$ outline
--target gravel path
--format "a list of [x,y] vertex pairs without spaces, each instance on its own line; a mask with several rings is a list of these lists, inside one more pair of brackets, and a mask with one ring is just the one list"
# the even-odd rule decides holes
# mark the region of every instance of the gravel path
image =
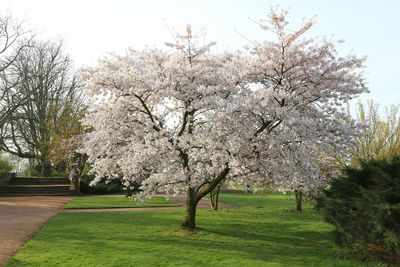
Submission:
[[0,266],[2,265],[19,250],[20,247],[33,236],[40,228],[44,224],[52,217],[58,213],[62,208],[72,197],[66,196],[28,196],[24,197],[0,197]]

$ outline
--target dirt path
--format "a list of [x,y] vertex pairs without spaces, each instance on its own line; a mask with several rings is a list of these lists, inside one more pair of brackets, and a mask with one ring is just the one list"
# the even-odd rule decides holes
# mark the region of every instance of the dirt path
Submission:
[[35,234],[40,228],[44,224],[52,217],[58,213],[62,208],[72,197],[66,196],[29,196],[25,197],[0,197],[0,266],[2,265],[19,250],[19,248]]

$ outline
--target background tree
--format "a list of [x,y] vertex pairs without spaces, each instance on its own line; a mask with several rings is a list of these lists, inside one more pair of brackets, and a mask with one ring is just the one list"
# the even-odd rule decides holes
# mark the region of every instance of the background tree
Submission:
[[355,163],[360,159],[364,160],[379,159],[389,159],[400,155],[400,119],[399,106],[395,106],[393,105],[386,108],[386,115],[383,119],[379,114],[379,105],[370,100],[366,106],[360,102],[358,105],[357,120],[364,126],[360,129],[360,133],[357,139],[357,143],[350,152]]
[[0,15],[0,129],[3,129],[4,125],[9,118],[11,113],[25,100],[18,92],[16,86],[19,82],[18,76],[15,76],[11,66],[23,50],[27,49],[30,45],[31,40],[30,33],[24,27],[23,23],[17,22],[11,15]]
[[87,155],[82,153],[76,152],[83,147],[85,140],[86,135],[82,134],[79,135],[77,134],[65,140],[61,145],[63,154],[65,160],[68,165],[69,173],[69,178],[71,182],[71,189],[76,195],[80,195],[81,191],[80,190],[80,177],[85,167],[87,159]]
[[194,231],[197,203],[205,196],[219,186],[222,181],[234,180],[241,183],[278,186],[289,177],[310,177],[309,181],[318,181],[321,171],[314,159],[324,151],[329,150],[339,151],[348,145],[355,127],[343,108],[343,103],[366,90],[360,70],[364,60],[353,55],[342,57],[337,56],[333,42],[304,38],[303,34],[312,26],[312,21],[307,22],[297,31],[287,31],[286,12],[271,11],[268,24],[262,27],[267,30],[271,29],[277,35],[277,41],[257,44],[246,52],[239,54],[218,53],[212,50],[213,43],[205,44],[203,40],[197,41],[189,26],[185,34],[177,35],[174,43],[168,45],[172,50],[163,51],[152,49],[141,51],[130,51],[126,56],[113,56],[101,61],[97,67],[85,71],[86,90],[96,99],[91,102],[91,111],[85,122],[93,128],[83,149],[88,155],[97,179],[104,177],[136,180],[145,169],[151,175],[142,182],[142,195],[146,196],[156,191],[171,193],[186,192],[186,217],[182,225],[186,229]]
[[304,174],[297,172],[297,176],[286,180],[286,183],[282,183],[278,189],[284,192],[287,192],[293,190],[294,192],[296,203],[296,211],[302,211],[302,204],[304,199],[313,200],[321,196],[323,191],[329,184],[334,177],[340,174],[340,167],[337,161],[334,157],[328,156],[321,156],[316,158],[316,162],[312,163],[317,165],[319,171],[318,175],[313,176],[310,178],[306,173]]
[[68,122],[68,118],[79,117],[82,109],[80,105],[81,101],[80,89],[77,77],[72,68],[72,63],[69,57],[62,53],[62,43],[33,41],[30,47],[21,51],[9,67],[18,78],[18,83],[15,87],[20,97],[25,99],[24,103],[14,110],[2,130],[1,146],[5,151],[23,158],[31,159],[34,164],[38,165],[41,175],[46,176],[51,175],[52,163],[51,158],[54,153],[54,149],[59,142],[57,138],[64,132],[71,131],[76,125],[72,124],[74,120]]
[[83,143],[81,135],[87,132],[81,121],[84,117],[87,111],[87,108],[84,97],[79,94],[79,98],[73,99],[73,101],[66,101],[57,119],[57,123],[50,130],[51,141],[50,146],[50,160],[55,165],[55,169],[61,171],[66,169],[70,169],[70,152],[73,146],[69,145],[65,146],[65,143],[72,142],[76,148],[82,147]]

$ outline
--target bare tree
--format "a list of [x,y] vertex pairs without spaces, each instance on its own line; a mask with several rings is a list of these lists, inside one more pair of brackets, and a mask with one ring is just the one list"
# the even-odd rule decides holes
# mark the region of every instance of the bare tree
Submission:
[[78,108],[80,113],[80,90],[77,76],[72,67],[72,63],[69,57],[62,52],[62,43],[32,41],[30,47],[19,52],[9,67],[17,78],[19,82],[15,85],[18,92],[18,97],[25,100],[23,104],[14,109],[11,116],[9,116],[1,132],[1,146],[5,151],[23,158],[28,158],[38,166],[41,175],[47,176],[51,175],[52,162],[51,161],[51,155],[54,148],[55,135],[59,133],[61,129],[64,125],[66,113],[72,116]]
[[18,77],[14,75],[13,71],[11,70],[11,66],[23,50],[27,49],[30,45],[32,39],[32,35],[29,31],[25,30],[23,23],[17,22],[12,16],[8,15],[0,16],[0,129],[3,129],[4,124],[8,119],[11,113],[24,101],[18,93],[16,86],[19,81]]

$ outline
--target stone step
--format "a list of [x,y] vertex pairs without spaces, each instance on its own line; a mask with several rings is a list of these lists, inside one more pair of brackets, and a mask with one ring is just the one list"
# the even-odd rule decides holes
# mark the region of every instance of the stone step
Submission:
[[69,192],[67,193],[65,192],[17,192],[13,193],[5,192],[0,192],[0,197],[9,197],[28,196],[68,196],[73,195]]
[[0,195],[13,195],[17,194],[30,195],[69,195],[70,193],[70,186],[68,185],[5,185],[0,187]]
[[0,186],[0,196],[26,195],[70,195],[70,180],[65,177],[23,177],[19,176],[17,177],[13,177],[9,180],[8,184],[4,184]]
[[69,185],[71,181],[67,178],[63,177],[50,177],[36,178],[24,177],[16,177],[12,179],[11,180],[9,184],[14,185]]

